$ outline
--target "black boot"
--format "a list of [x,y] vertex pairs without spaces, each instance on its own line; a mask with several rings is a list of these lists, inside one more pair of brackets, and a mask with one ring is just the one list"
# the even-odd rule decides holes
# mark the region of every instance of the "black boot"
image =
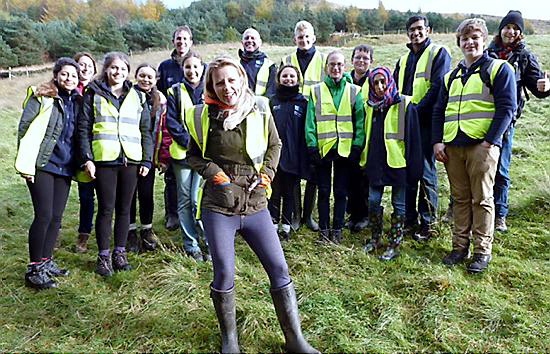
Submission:
[[156,236],[153,231],[151,227],[146,229],[141,229],[140,231],[141,245],[141,249],[144,251],[153,251],[156,249],[157,245],[157,241]]
[[234,287],[226,291],[220,291],[211,287],[210,297],[212,298],[213,303],[217,317],[221,333],[222,343],[221,353],[239,353],[238,336],[236,322],[235,295]]
[[318,230],[319,236],[318,242],[323,243],[330,243],[331,241],[330,230],[326,229],[327,230]]
[[307,182],[305,191],[304,196],[304,201],[302,219],[302,223],[306,225],[311,231],[319,231],[319,226],[317,222],[313,219],[312,215],[313,209],[316,203],[317,190],[317,186],[311,182]]
[[44,268],[44,263],[40,263],[38,264],[29,264],[25,276],[25,285],[28,287],[40,290],[57,287],[57,283],[51,278]]
[[390,243],[384,254],[380,256],[380,260],[387,261],[391,260],[397,257],[399,254],[398,250],[397,250],[403,239],[403,229],[405,217],[392,214],[391,221],[390,238]]
[[285,350],[290,353],[319,353],[319,351],[314,348],[307,342],[302,333],[296,298],[296,295],[293,283],[292,282],[282,288],[270,290],[278,320],[285,337]]
[[369,223],[371,231],[371,239],[366,241],[364,248],[363,248],[366,253],[370,253],[376,250],[380,245],[380,239],[382,234],[383,226],[383,209],[381,209],[379,213],[369,213]]
[[331,231],[331,240],[336,244],[340,244],[342,241],[342,229],[334,229],[332,230]]
[[133,229],[128,231],[127,242],[126,248],[128,252],[132,252],[137,253],[139,250],[139,248],[137,236],[137,229]]

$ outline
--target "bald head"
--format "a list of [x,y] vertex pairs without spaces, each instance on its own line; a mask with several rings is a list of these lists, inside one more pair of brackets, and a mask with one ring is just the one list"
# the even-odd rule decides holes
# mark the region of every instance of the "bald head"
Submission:
[[262,41],[259,33],[256,29],[252,28],[248,28],[243,32],[242,37],[242,41],[241,41],[244,51],[249,52],[253,52],[259,49],[262,43]]

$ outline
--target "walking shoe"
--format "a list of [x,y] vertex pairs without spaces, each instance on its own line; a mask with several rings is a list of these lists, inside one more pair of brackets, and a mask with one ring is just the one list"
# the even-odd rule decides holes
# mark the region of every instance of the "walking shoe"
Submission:
[[197,262],[202,262],[204,261],[202,251],[198,250],[191,252],[186,252],[187,256],[188,256],[192,258]]
[[314,220],[312,216],[311,215],[303,220],[302,219],[302,223],[306,225],[306,227],[312,231],[319,231],[319,227],[318,223]]
[[453,211],[452,206],[449,206],[447,209],[446,213],[441,217],[441,221],[448,224],[453,223]]
[[126,249],[127,247],[128,252],[132,252],[137,253],[139,250],[139,248],[136,229],[133,229],[128,231],[127,242]]
[[57,283],[52,279],[44,269],[44,263],[39,263],[37,264],[29,264],[27,270],[25,274],[25,285],[28,287],[39,290],[53,288],[57,287]]
[[141,249],[144,251],[154,251],[157,247],[157,240],[156,236],[153,231],[151,227],[146,229],[142,229],[140,232],[141,244]]
[[330,234],[330,230],[326,229],[327,230],[320,230],[318,231],[319,235],[318,242],[323,243],[330,243],[331,241]]
[[59,268],[57,264],[54,262],[52,258],[49,259],[43,262],[43,268],[46,273],[50,276],[52,277],[67,276],[69,275],[69,271],[67,269],[63,269]]
[[421,225],[419,230],[412,235],[413,239],[419,242],[426,241],[430,240],[431,238],[436,236],[437,235],[437,231],[432,227],[433,226],[428,224],[424,224],[422,225]]
[[351,231],[355,233],[355,232],[359,232],[365,229],[369,226],[369,221],[368,217],[366,217],[355,223],[354,224],[352,228],[350,228]]
[[166,216],[165,227],[166,229],[172,231],[177,230],[179,227],[180,226],[178,216],[176,215],[168,215]]
[[342,241],[342,229],[332,229],[331,232],[330,237],[333,243],[334,242],[336,244],[340,244]]
[[466,259],[469,258],[469,249],[461,251],[457,250],[452,250],[449,254],[444,257],[442,261],[444,265],[451,266],[458,264],[462,262]]
[[405,222],[404,226],[403,227],[403,235],[414,237],[414,235],[420,231],[420,224],[416,221],[412,221],[414,222]]
[[279,230],[278,231],[279,238],[283,241],[287,241],[290,239],[291,233],[291,225],[287,224],[282,224]]
[[129,265],[127,258],[127,253],[124,251],[114,251],[112,255],[112,267],[114,271],[128,271],[132,269],[131,265]]
[[496,217],[495,222],[495,230],[501,232],[507,232],[508,230],[506,223],[506,217]]
[[393,245],[390,245],[386,250],[379,258],[380,260],[385,261],[389,261],[395,259],[398,255],[399,257],[398,247]]
[[491,255],[474,254],[472,262],[469,264],[467,270],[471,273],[480,273],[484,271],[488,266],[492,258]]
[[374,251],[378,248],[380,247],[380,243],[379,239],[373,239],[375,238],[368,240],[364,246],[363,249],[365,253],[370,253]]
[[203,253],[204,258],[203,256],[205,262],[210,262],[212,261],[212,257],[209,251],[205,252],[207,253]]
[[113,275],[113,269],[110,255],[98,255],[96,263],[96,273],[104,277],[108,277]]
[[84,253],[88,251],[87,244],[88,238],[89,240],[90,234],[88,233],[79,233],[76,244],[75,245],[75,251],[78,253]]

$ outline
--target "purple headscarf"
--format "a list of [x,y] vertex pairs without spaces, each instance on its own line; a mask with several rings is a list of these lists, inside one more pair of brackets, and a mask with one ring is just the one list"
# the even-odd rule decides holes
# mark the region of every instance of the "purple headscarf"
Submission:
[[[380,66],[375,68],[371,70],[368,77],[369,83],[369,91],[368,104],[374,108],[380,110],[388,107],[399,100],[399,93],[392,74],[389,68],[384,66]],[[374,77],[379,74],[382,74],[385,78],[387,86],[385,93],[383,98],[378,97],[375,93],[374,88]]]

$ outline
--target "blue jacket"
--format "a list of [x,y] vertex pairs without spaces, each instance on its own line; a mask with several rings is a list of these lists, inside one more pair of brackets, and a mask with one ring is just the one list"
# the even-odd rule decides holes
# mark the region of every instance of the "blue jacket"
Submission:
[[[252,53],[246,52],[239,48],[239,55],[241,64],[244,68],[247,74],[249,88],[253,91],[255,91],[258,73],[265,60],[268,56],[266,54],[258,50]],[[267,84],[265,96],[269,98],[275,94],[275,80],[277,68],[274,62],[269,68],[269,76]]]
[[310,169],[307,156],[307,151],[305,137],[305,120],[307,109],[307,100],[303,95],[299,93],[299,86],[291,87],[279,86],[276,91],[276,95],[270,98],[270,105],[275,124],[282,143],[282,148],[278,168],[284,172],[300,176],[302,178],[308,179],[310,174]]
[[169,88],[174,84],[182,82],[184,76],[183,72],[179,58],[178,57],[177,52],[175,48],[171,54],[171,58],[163,61],[160,64],[157,71],[158,80],[157,81],[157,88],[166,96]]
[[[450,55],[446,49],[442,48],[434,59],[431,72],[431,86],[421,101],[416,106],[420,125],[423,131],[426,131],[429,136],[431,130],[432,114],[432,110],[438,96],[444,75],[450,70],[451,60]],[[404,81],[404,87],[397,87],[401,94],[412,96],[412,87],[417,63],[427,46],[431,44],[431,40],[429,37],[424,43],[422,49],[417,53],[412,52],[412,44],[406,44],[410,51],[406,65]],[[393,75],[396,83],[399,86],[399,80],[398,76],[400,68],[398,59]]]
[[[484,139],[480,140],[472,139],[459,129],[458,134],[452,142],[446,143],[450,145],[461,146],[473,145],[480,143],[484,140],[500,147],[502,143],[502,137],[514,118],[517,106],[516,90],[516,84],[514,71],[507,65],[502,65],[492,82],[493,88],[492,88],[495,106],[495,113],[490,127]],[[448,98],[448,91],[445,85],[442,85],[438,99],[434,107],[432,133],[432,145],[443,141],[443,135],[445,118],[445,114]],[[473,73],[478,72],[482,64],[486,61],[491,59],[485,51],[483,56],[474,63],[467,69],[462,60],[458,65],[460,76],[455,79],[459,80],[467,81]]]
[[[423,162],[419,122],[416,108],[414,104],[409,104],[406,112],[405,141],[405,158],[408,166],[401,168],[392,168],[387,165],[387,153],[385,145],[384,122],[388,109],[378,110],[373,111],[370,139],[366,142],[369,146],[365,171],[369,181],[369,185],[376,186],[404,186],[419,180],[422,174],[423,166]],[[398,100],[392,104],[399,104]]]

